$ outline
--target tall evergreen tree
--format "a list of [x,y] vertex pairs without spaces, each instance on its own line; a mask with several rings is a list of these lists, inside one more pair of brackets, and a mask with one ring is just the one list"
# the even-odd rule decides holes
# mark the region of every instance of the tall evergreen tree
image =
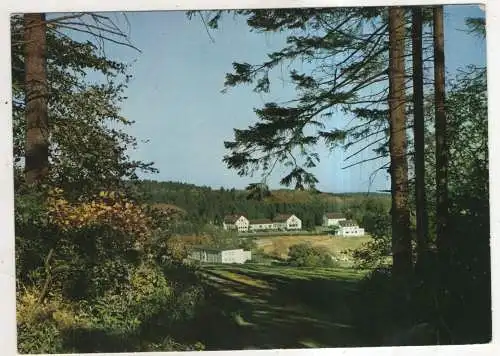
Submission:
[[25,83],[25,90],[26,106],[25,113],[26,119],[25,180],[29,184],[41,182],[48,173],[49,167],[49,139],[48,116],[48,95],[46,65],[46,29],[45,14],[39,13],[30,13],[24,15],[24,29]]
[[447,230],[448,226],[449,203],[448,200],[448,158],[447,135],[447,124],[445,106],[445,68],[444,45],[444,23],[443,6],[436,6],[433,10],[434,46],[434,54],[435,112],[436,168],[436,238],[438,249],[444,263],[447,264],[451,247],[450,237]]
[[392,206],[391,210],[392,220],[392,231],[393,271],[395,275],[404,276],[408,274],[412,266],[411,251],[410,219],[408,201],[408,167],[406,151],[407,147],[405,96],[405,62],[404,58],[405,40],[405,34],[404,9],[400,7],[389,7],[389,110],[390,132],[390,162]]
[[425,129],[424,106],[423,58],[422,53],[422,48],[423,16],[421,7],[412,7],[412,52],[413,74],[413,114],[414,118],[413,123],[414,145],[415,175],[416,226],[417,240],[417,253],[418,263],[422,262],[427,249],[428,239],[428,219],[425,184]]

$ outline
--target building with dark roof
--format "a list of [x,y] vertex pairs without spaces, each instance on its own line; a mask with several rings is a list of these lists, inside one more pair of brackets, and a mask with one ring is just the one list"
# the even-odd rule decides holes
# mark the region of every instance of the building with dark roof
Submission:
[[248,231],[249,225],[249,221],[245,216],[241,215],[229,215],[224,218],[223,223],[223,228],[226,230],[236,230],[239,232],[244,232]]
[[273,220],[276,229],[287,230],[301,230],[302,228],[302,222],[298,217],[293,214],[278,214]]
[[328,227],[339,226],[339,222],[347,220],[343,214],[333,212],[335,213],[325,213],[323,217],[323,225],[324,227]]

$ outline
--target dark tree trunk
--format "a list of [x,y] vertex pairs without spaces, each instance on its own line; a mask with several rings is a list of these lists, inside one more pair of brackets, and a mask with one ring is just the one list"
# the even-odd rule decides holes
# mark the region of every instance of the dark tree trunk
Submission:
[[423,20],[421,7],[412,7],[412,41],[413,75],[413,91],[414,123],[413,128],[414,136],[415,168],[415,187],[416,209],[417,258],[417,268],[425,263],[428,245],[428,216],[425,185],[425,158],[424,154],[425,148],[424,100],[423,79],[422,37],[422,22]]
[[45,15],[40,13],[24,14],[25,68],[25,94],[26,106],[25,110],[26,120],[25,175],[27,184],[37,183],[41,182],[48,172],[49,159],[48,122],[48,97],[46,67],[46,32]]
[[434,36],[434,68],[435,90],[435,130],[436,152],[436,241],[438,250],[438,254],[443,258],[441,260],[446,264],[449,262],[449,255],[451,246],[447,232],[448,216],[448,182],[447,175],[448,158],[446,136],[447,134],[445,106],[445,69],[444,46],[443,6],[435,6],[433,12]]
[[405,277],[412,268],[410,220],[408,201],[409,190],[408,185],[408,164],[406,155],[407,147],[405,104],[405,64],[404,55],[405,43],[404,10],[400,7],[389,7],[389,91],[390,153],[391,190],[392,198],[392,236],[393,272],[395,277]]

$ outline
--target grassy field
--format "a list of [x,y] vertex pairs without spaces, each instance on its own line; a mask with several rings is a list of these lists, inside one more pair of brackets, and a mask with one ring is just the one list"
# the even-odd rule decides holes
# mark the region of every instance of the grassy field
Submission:
[[296,268],[280,266],[245,265],[205,265],[200,271],[207,290],[207,305],[189,330],[193,338],[202,341],[208,350],[292,348],[335,347],[360,346],[351,322],[351,310],[348,303],[356,292],[356,283],[366,272],[349,269],[337,268],[332,269],[320,268]]
[[306,235],[302,236],[284,236],[262,237],[254,239],[258,249],[260,249],[266,254],[273,255],[278,254],[282,257],[286,257],[286,252],[290,246],[302,243],[310,243],[314,246],[324,247],[333,254],[339,255],[346,250],[359,248],[361,244],[370,240],[370,236],[352,237],[331,236],[325,235]]

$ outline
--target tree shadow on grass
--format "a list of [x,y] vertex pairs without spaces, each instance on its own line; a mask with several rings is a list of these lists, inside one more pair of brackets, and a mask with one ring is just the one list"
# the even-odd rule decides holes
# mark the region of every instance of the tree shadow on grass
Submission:
[[[302,278],[283,275],[269,274],[264,274],[245,269],[238,269],[238,273],[244,276],[265,282],[268,285],[275,291],[271,296],[270,304],[278,304],[283,301],[287,301],[299,303],[319,312],[335,311],[349,306],[350,297],[357,292],[357,281],[346,278],[330,278],[314,276],[310,276]],[[323,315],[323,317],[328,319],[329,315]]]
[[[210,291],[210,302],[213,312],[208,319],[200,320],[200,325],[214,325],[212,330],[200,336],[208,350],[246,349],[323,347],[338,347],[361,346],[350,323],[349,298],[355,290],[355,282],[348,280],[338,280],[314,277],[300,279],[282,275],[260,273],[255,270],[238,267],[221,267],[205,271],[207,287]],[[262,287],[253,286],[229,277],[224,272],[231,272],[257,281],[264,282]]]

